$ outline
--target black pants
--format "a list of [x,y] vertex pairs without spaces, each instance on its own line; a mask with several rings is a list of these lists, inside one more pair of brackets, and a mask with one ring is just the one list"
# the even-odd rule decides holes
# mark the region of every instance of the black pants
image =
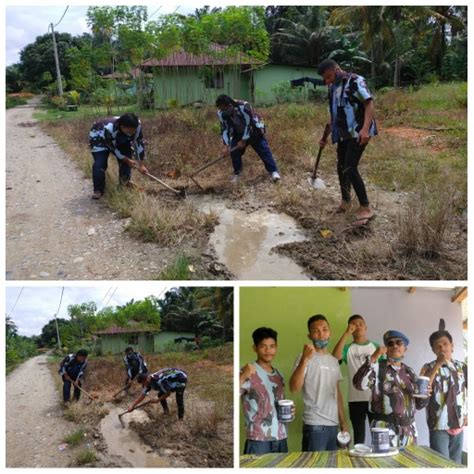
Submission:
[[354,435],[354,444],[358,444],[360,443],[365,444],[365,435],[366,427],[365,423],[367,416],[369,421],[369,426],[373,418],[372,412],[369,412],[369,402],[361,401],[359,402],[349,402],[349,414],[353,429]]
[[[139,371],[137,370],[132,370],[130,379],[132,382],[139,373]],[[143,374],[147,374],[148,373],[148,369],[145,367],[144,367],[142,372]],[[127,371],[127,376],[124,382],[124,384],[127,384],[129,380],[128,372]]]
[[[94,162],[92,168],[93,181],[94,191],[104,193],[105,191],[105,174],[107,169],[108,159],[110,152],[108,151],[100,151],[98,152],[92,152]],[[131,167],[122,160],[117,159],[119,170],[119,184],[124,185],[130,181],[131,175]]]
[[343,201],[350,202],[351,198],[351,186],[353,187],[361,206],[367,206],[369,203],[364,183],[358,171],[358,165],[365,149],[366,145],[359,145],[358,141],[354,138],[338,142],[337,151],[337,168],[341,192]]
[[[184,392],[185,388],[178,390],[174,393],[176,393],[176,401],[178,409],[178,418],[181,419],[184,417],[184,411],[185,413],[184,404]],[[165,412],[169,412],[169,409],[166,398],[160,402]],[[158,396],[160,396],[164,395],[163,393],[159,393]]]
[[[62,380],[63,378],[63,398],[64,402],[68,402],[70,399],[71,387],[73,386],[71,381],[67,380],[66,380],[63,375]],[[79,401],[81,393],[78,387],[74,386],[74,400]],[[82,385],[80,381],[78,381],[78,385]]]

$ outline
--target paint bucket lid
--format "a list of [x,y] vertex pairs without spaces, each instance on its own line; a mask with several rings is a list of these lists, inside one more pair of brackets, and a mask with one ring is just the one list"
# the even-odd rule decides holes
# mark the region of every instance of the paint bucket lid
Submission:
[[387,433],[389,432],[389,428],[373,427],[375,428],[371,428],[371,431],[374,432],[387,432]]
[[350,433],[349,433],[346,431],[342,431],[337,434],[337,440],[342,444],[349,444],[349,443],[351,439]]
[[430,380],[430,378],[426,376],[417,376],[417,379],[420,380]]
[[278,403],[281,406],[293,406],[294,404],[295,403],[291,400],[285,399],[281,400],[279,400]]

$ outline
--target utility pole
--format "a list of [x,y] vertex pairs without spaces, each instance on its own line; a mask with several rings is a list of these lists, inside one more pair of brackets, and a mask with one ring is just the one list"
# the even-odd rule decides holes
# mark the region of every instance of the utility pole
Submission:
[[59,330],[57,318],[57,314],[54,315],[55,319],[56,328],[57,336],[57,340],[59,352],[61,349],[61,344]]
[[57,83],[59,96],[62,97],[63,95],[63,91],[59,61],[57,47],[53,23],[51,23],[50,26],[51,27],[53,44],[55,63],[56,67]]

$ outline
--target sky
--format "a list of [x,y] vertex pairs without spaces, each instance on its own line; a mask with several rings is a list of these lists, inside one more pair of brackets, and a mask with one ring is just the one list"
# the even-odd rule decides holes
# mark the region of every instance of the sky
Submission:
[[[39,7],[33,6],[6,6],[6,13],[6,66],[20,61],[19,52],[28,44],[34,42],[36,38],[48,32],[49,23],[58,24],[66,8],[66,3],[58,5],[44,6]],[[71,5],[59,25],[54,30],[58,32],[67,32],[73,35],[79,35],[89,31],[86,21],[87,6],[77,5]],[[149,14],[153,21],[160,15],[174,12],[177,8],[179,13],[187,14],[192,12],[200,5],[191,3],[178,5],[172,3],[167,5],[151,4],[147,5]],[[143,1],[136,4],[144,5]],[[158,12],[153,14],[159,8]]]
[[[22,287],[6,287],[5,313],[11,317],[19,329],[18,334],[28,336],[39,335],[43,326],[51,320],[58,309],[62,287],[58,286],[39,287],[24,287],[17,304],[14,306]],[[145,282],[138,284],[121,284],[107,283],[89,287],[65,287],[63,298],[58,317],[68,319],[67,310],[68,305],[94,301],[100,309],[105,306],[115,306],[124,304],[132,299],[139,300],[151,295],[158,297],[162,296],[166,290],[170,290],[173,286],[166,282]]]

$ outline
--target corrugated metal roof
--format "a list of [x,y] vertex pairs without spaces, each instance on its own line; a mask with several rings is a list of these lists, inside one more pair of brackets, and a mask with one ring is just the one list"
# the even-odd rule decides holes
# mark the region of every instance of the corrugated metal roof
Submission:
[[[259,64],[260,62],[240,53],[227,56],[223,54],[216,56],[209,54],[205,54],[195,55],[182,50],[174,52],[167,57],[161,60],[153,59],[149,59],[142,63],[142,66],[157,67],[189,67],[229,65],[246,65]],[[225,53],[226,47],[218,45],[214,45],[210,48],[219,53]]]
[[153,329],[128,328],[113,326],[109,328],[104,330],[97,331],[94,333],[98,335],[103,334],[111,335],[118,334],[142,333],[151,332],[159,332],[159,330]]

